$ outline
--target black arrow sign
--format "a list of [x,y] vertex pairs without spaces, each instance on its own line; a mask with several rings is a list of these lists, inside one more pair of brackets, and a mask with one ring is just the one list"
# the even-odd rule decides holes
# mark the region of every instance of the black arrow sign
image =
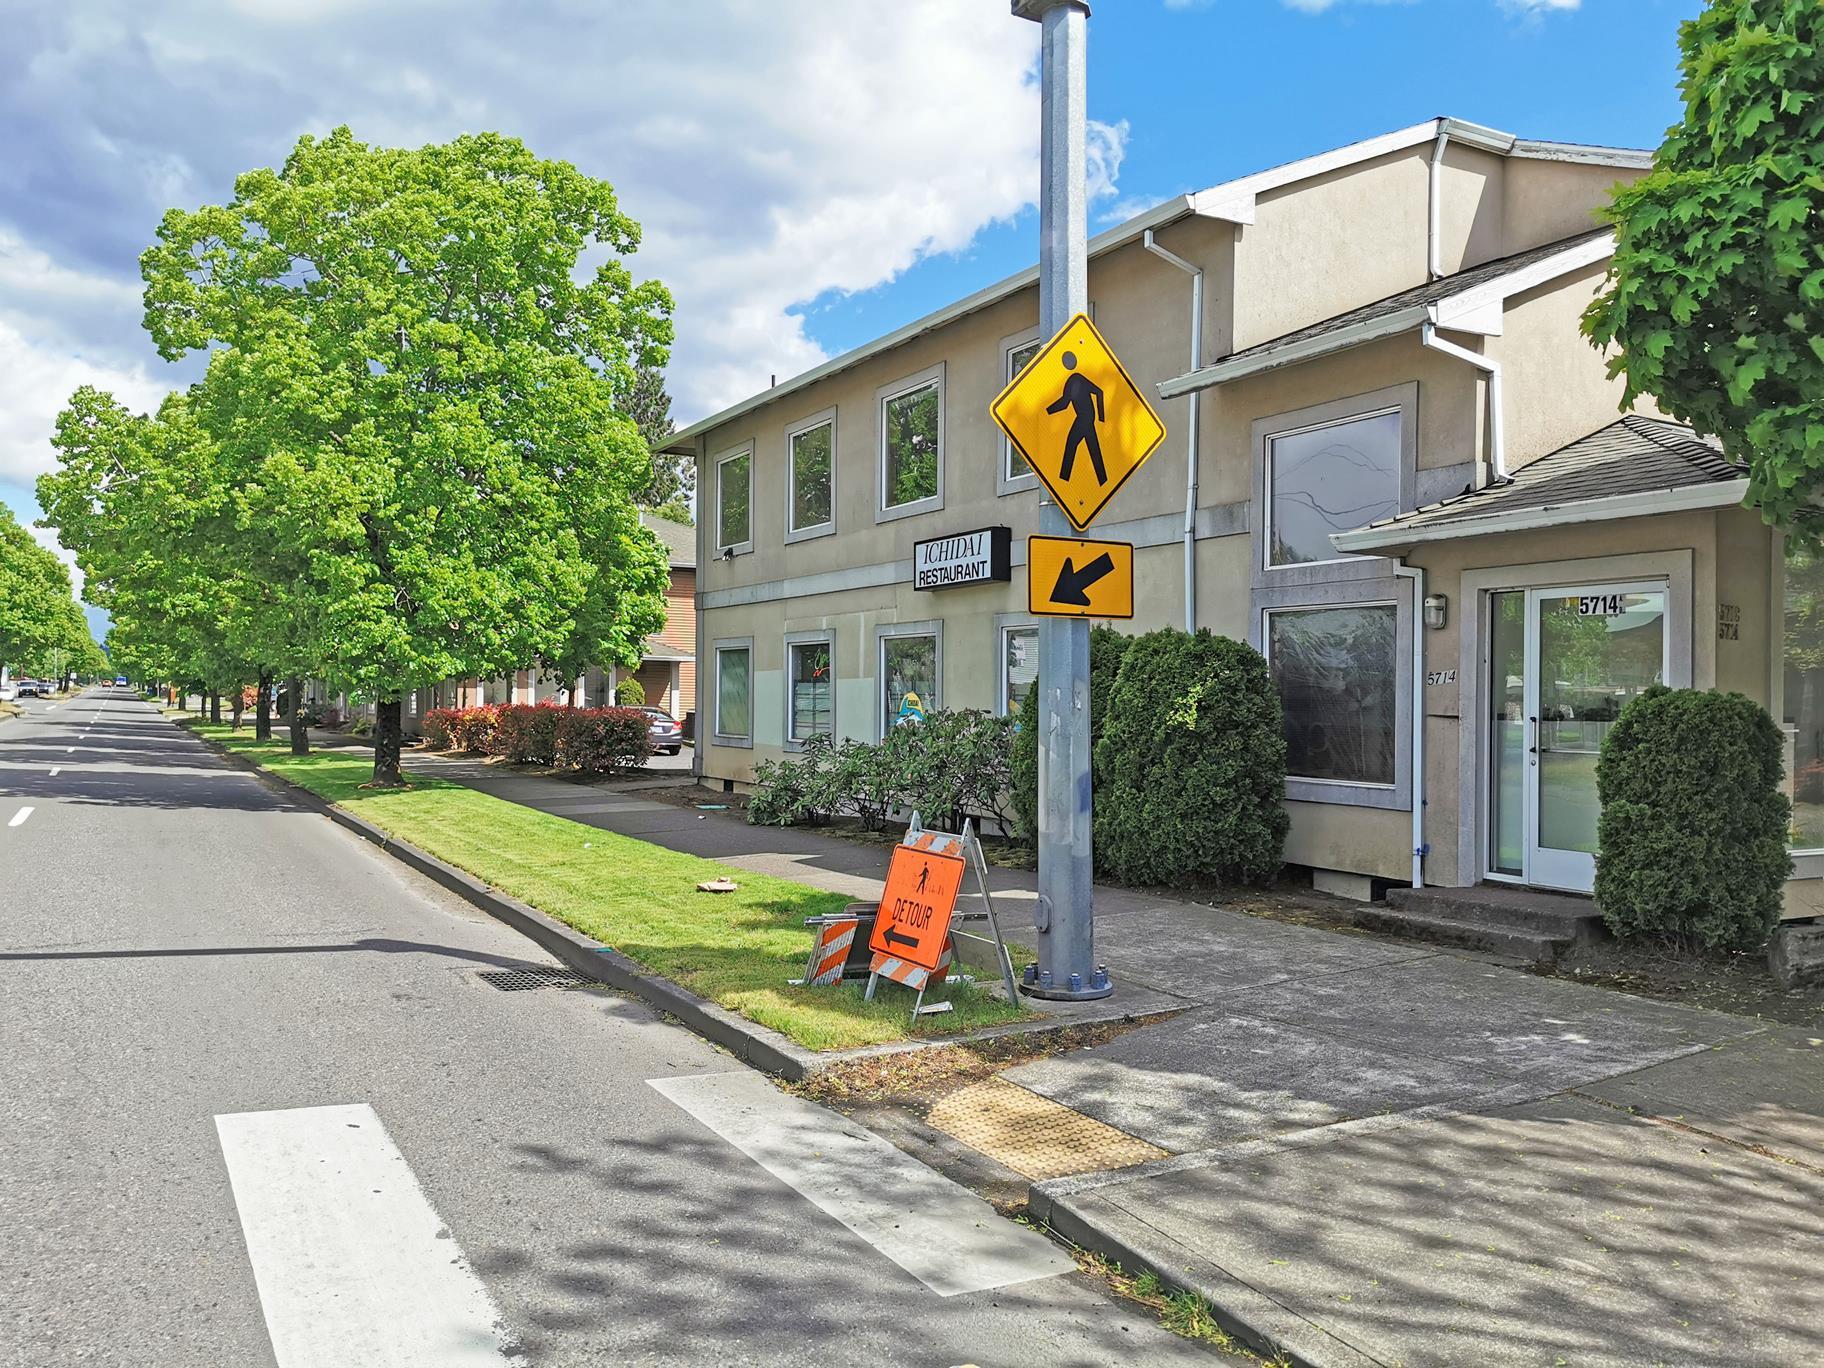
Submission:
[[890,927],[885,931],[884,940],[889,944],[897,943],[906,946],[916,948],[920,942],[914,937],[906,936],[899,932],[896,927]]
[[1090,601],[1086,591],[1103,577],[1113,572],[1115,565],[1109,553],[1104,552],[1081,568],[1076,570],[1070,557],[1065,558],[1055,586],[1049,596],[1054,603],[1088,607]]

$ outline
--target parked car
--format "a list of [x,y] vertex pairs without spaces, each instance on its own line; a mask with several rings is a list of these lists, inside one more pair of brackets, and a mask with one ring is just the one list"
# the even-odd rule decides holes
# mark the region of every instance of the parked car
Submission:
[[18,698],[18,689],[15,683],[9,681],[0,685],[0,703],[12,702]]
[[17,697],[41,697],[49,692],[48,684],[34,678],[22,677],[16,681]]
[[648,706],[639,709],[649,717],[648,735],[653,750],[674,756],[680,753],[682,742],[682,731],[677,721],[660,708]]

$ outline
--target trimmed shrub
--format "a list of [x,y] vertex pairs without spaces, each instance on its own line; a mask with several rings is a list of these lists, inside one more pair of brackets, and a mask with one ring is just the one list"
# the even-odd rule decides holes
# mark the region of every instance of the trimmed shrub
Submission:
[[485,748],[489,753],[516,763],[551,765],[556,763],[559,715],[570,710],[551,703],[535,704],[498,705],[494,708],[495,720],[493,731]]
[[[1037,840],[1038,685],[1036,680],[1027,690],[1011,745],[1010,798],[1019,831],[1029,840]],[[1122,660],[1133,638],[1100,624],[1090,629],[1090,712],[1092,751],[1092,781],[1099,785],[1099,776],[1094,771],[1094,748],[1102,733],[1109,700]],[[1036,725],[1026,725],[1030,718]]]
[[634,708],[615,707],[590,709],[555,709],[554,764],[590,774],[602,774],[643,766],[651,753],[649,730],[650,718]]
[[[449,708],[432,708],[424,713],[421,722],[422,738],[426,749],[437,751],[449,750],[452,744],[453,728],[461,710]],[[300,715],[302,721],[302,709]]]
[[634,708],[646,704],[646,695],[643,686],[637,678],[631,677],[620,682],[615,689],[615,701],[618,706],[625,708]]
[[467,752],[492,753],[493,738],[497,717],[497,710],[494,706],[484,705],[453,710],[454,715],[451,728],[451,743],[453,749]]
[[1264,883],[1279,870],[1289,819],[1283,807],[1286,752],[1279,699],[1262,656],[1246,644],[1200,629],[1196,634],[1166,628],[1135,638],[1127,649],[1105,707],[1106,720],[1096,747],[1095,839],[1099,867],[1132,884],[1176,884],[1194,880]]
[[1778,920],[1791,861],[1786,845],[1791,805],[1781,790],[1784,748],[1781,732],[1765,708],[1742,695],[1654,685],[1628,705],[1604,738],[1595,773],[1600,804],[1594,895],[1607,925],[1617,937],[1657,937],[1687,948],[1754,949],[1764,942]]

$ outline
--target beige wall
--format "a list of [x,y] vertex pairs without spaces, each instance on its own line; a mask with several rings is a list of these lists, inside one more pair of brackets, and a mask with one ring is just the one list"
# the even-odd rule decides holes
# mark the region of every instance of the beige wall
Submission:
[[[998,493],[1001,442],[987,409],[1003,382],[1003,344],[1037,328],[1037,292],[1029,288],[744,414],[703,439],[703,518],[714,526],[716,457],[753,445],[753,548],[729,560],[707,558],[700,571],[704,705],[702,764],[708,777],[750,781],[755,763],[784,755],[786,634],[832,634],[837,731],[846,736],[878,735],[877,629],[885,624],[942,620],[940,700],[945,707],[999,707],[1001,625],[1027,620],[1023,538],[1036,529],[1037,492]],[[1424,282],[1430,144],[1261,196],[1251,226],[1193,218],[1159,230],[1160,243],[1206,269],[1206,361]],[[1487,443],[1483,380],[1474,367],[1424,348],[1409,334],[1203,391],[1200,508],[1214,530],[1197,542],[1199,624],[1245,640],[1257,612],[1251,595],[1256,421],[1395,386],[1417,384],[1417,467],[1449,473],[1430,482],[1435,498]],[[1548,286],[1519,301],[1490,349],[1508,369],[1509,451],[1526,460],[1614,419],[1617,392],[1574,324],[1600,269],[1555,292]],[[1578,231],[1614,174],[1515,172],[1520,163],[1453,144],[1444,163],[1443,266],[1454,269]],[[1182,622],[1186,399],[1159,404],[1169,436],[1098,521],[1095,534],[1137,541],[1135,632]],[[1092,260],[1088,285],[1095,321],[1145,392],[1188,369],[1188,278],[1134,242]],[[944,377],[943,511],[884,521],[877,519],[880,389],[941,364]],[[1288,860],[1398,880],[1410,871],[1410,811],[1294,801]],[[835,409],[835,535],[785,543],[787,427]],[[909,587],[913,542],[1002,523],[1013,529],[1016,559],[1011,583],[926,592]],[[719,746],[710,737],[716,639],[753,639],[752,746]],[[1427,719],[1428,768],[1451,806],[1432,805],[1434,824],[1455,812],[1456,717],[1443,714]],[[1536,556],[1532,542],[1436,553],[1442,574],[1450,556]],[[1568,536],[1582,555],[1610,534],[1586,529]],[[1550,205],[1516,206],[1527,195],[1547,195]]]

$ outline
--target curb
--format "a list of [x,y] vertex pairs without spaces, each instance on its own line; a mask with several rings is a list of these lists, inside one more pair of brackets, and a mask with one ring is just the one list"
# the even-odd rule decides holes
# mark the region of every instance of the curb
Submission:
[[398,838],[306,788],[205,737],[179,722],[179,727],[232,765],[244,769],[300,806],[325,817],[529,938],[579,975],[641,999],[747,1063],[794,1084],[830,1069],[853,1061],[973,1043],[1009,1034],[1043,1035],[1073,1026],[1138,1019],[1123,1009],[1065,1020],[1005,1023],[966,1033],[823,1052],[808,1050],[778,1032],[729,1012],[531,906],[495,889],[474,876]]

